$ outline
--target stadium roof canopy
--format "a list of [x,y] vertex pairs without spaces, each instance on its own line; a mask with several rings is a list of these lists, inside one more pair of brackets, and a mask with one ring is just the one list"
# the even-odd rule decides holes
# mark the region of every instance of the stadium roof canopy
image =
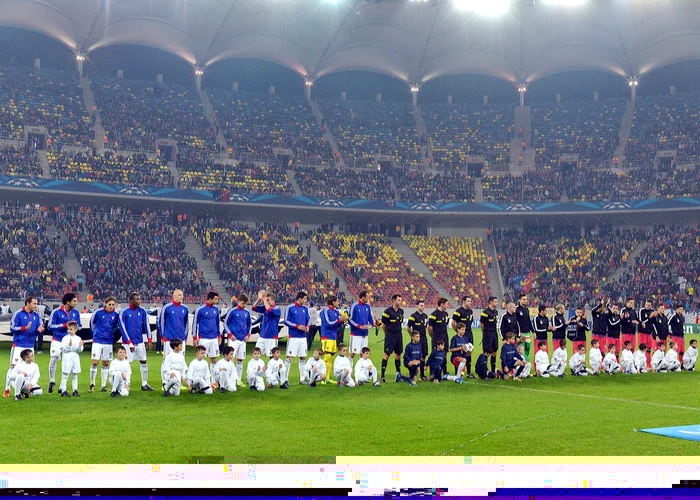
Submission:
[[517,84],[530,82],[555,73],[574,70],[600,70],[626,77],[637,77],[670,63],[700,58],[700,0],[587,0],[581,7],[545,6],[545,0],[511,0],[510,13],[490,18],[469,11],[455,10],[454,0],[384,0],[379,3],[366,0],[5,0],[0,3],[0,25],[28,28],[59,40],[84,56],[99,48],[117,44],[136,44],[159,48],[179,56],[194,66],[203,68],[227,58],[254,58],[276,62],[312,79],[343,70],[367,70],[387,74],[414,85],[450,74],[488,74]]

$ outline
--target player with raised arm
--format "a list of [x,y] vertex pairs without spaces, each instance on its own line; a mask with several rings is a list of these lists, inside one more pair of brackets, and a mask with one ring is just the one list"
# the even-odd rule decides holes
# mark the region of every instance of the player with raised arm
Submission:
[[252,307],[252,311],[262,314],[263,317],[258,340],[255,347],[258,347],[264,356],[271,357],[273,348],[278,346],[279,322],[281,315],[281,310],[276,304],[275,299],[275,295],[264,290],[260,290],[256,301]]

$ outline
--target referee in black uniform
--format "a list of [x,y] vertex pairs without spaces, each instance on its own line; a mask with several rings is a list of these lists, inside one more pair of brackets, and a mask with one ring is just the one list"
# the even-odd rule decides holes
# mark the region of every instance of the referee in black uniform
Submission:
[[[445,297],[438,300],[438,307],[428,318],[428,329],[432,342],[432,349],[436,349],[438,340],[442,340],[446,347],[450,345],[449,341],[448,326],[449,316],[446,310],[448,301]],[[447,375],[447,361],[446,358],[443,364],[443,373]]]
[[[472,298],[468,296],[464,296],[460,299],[462,304],[460,308],[456,309],[452,316],[451,326],[456,331],[457,324],[462,323],[466,326],[465,336],[467,339],[467,343],[474,345],[473,333],[472,331],[473,311],[471,308]],[[471,371],[472,356],[470,352],[465,352],[461,354],[466,358],[466,366],[467,378],[475,378]]]
[[401,355],[403,352],[403,347],[402,326],[404,318],[404,311],[400,306],[403,298],[396,294],[392,296],[392,306],[386,309],[382,315],[382,327],[385,334],[383,359],[381,366],[381,382],[386,383],[385,375],[389,357],[392,352],[395,354],[395,366],[397,375],[400,375],[401,363]]
[[425,303],[422,299],[416,302],[417,311],[408,317],[407,329],[410,337],[414,332],[418,332],[420,336],[420,341],[422,349],[422,354],[420,366],[420,372],[421,380],[428,381],[428,379],[425,375],[425,361],[428,356],[427,325],[428,321],[428,316],[424,313],[425,307]]
[[497,304],[498,300],[495,296],[490,296],[488,302],[488,307],[481,314],[480,320],[483,336],[482,340],[483,352],[485,356],[490,357],[491,372],[495,372],[496,368],[496,358],[498,350],[498,334],[497,329],[498,317]]

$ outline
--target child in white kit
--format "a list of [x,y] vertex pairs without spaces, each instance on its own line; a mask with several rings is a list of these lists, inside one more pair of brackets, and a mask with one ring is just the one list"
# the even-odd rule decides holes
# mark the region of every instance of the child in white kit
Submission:
[[630,374],[637,374],[638,372],[635,363],[633,354],[631,350],[631,341],[625,341],[620,357],[620,363],[623,373]]
[[363,385],[371,380],[372,380],[374,386],[379,387],[380,385],[377,379],[377,371],[374,367],[370,359],[370,349],[364,346],[361,350],[361,358],[355,365],[355,378],[357,385]]
[[223,349],[223,358],[216,363],[213,369],[213,375],[215,382],[218,384],[220,393],[225,393],[226,391],[233,392],[237,392],[238,373],[233,361],[235,349],[230,346],[225,346]]
[[669,349],[666,353],[665,358],[668,365],[668,370],[675,372],[681,371],[681,364],[678,358],[677,347],[677,343],[673,341],[669,343]]
[[318,348],[314,350],[312,358],[306,363],[306,378],[308,381],[310,387],[315,387],[317,382],[325,383],[327,373],[326,372],[326,367],[325,362],[320,358],[323,354],[323,350]]
[[333,371],[339,387],[355,387],[355,383],[352,378],[352,364],[347,355],[347,346],[341,343],[338,347],[338,355],[334,361],[333,366]]
[[549,358],[547,350],[547,341],[539,341],[538,344],[538,350],[535,356],[535,375],[540,377],[549,378]]
[[266,378],[268,388],[279,387],[282,389],[289,389],[289,383],[287,377],[287,366],[281,358],[281,353],[279,347],[273,347],[271,350],[271,357],[267,365]]
[[111,360],[109,367],[109,376],[112,386],[111,397],[116,398],[120,396],[127,397],[130,391],[131,365],[128,361],[125,347],[120,345],[116,350],[116,359]]
[[647,373],[646,358],[646,352],[647,346],[645,343],[641,343],[638,349],[634,353],[633,359],[634,361],[634,365],[638,373]]
[[685,352],[683,356],[683,365],[686,370],[693,373],[698,357],[697,340],[694,339],[690,341],[690,347]]
[[608,348],[608,352],[603,360],[603,368],[607,374],[612,375],[617,371],[619,372],[621,368],[617,360],[616,353],[616,349],[614,344],[609,344]]
[[43,394],[42,388],[37,384],[40,376],[40,371],[38,366],[34,361],[34,352],[30,349],[23,349],[20,354],[21,360],[14,366],[10,374],[9,379],[13,384],[15,393],[14,399],[19,402],[24,398],[29,398],[29,396],[39,396]]
[[181,339],[171,339],[169,343],[171,348],[169,353],[165,357],[161,366],[161,374],[163,383],[164,397],[175,396],[179,396],[181,392],[181,381],[186,382],[186,375],[188,368],[183,352],[184,345]]
[[587,376],[588,374],[586,367],[585,348],[585,344],[579,344],[576,352],[574,353],[569,361],[569,365],[571,372],[573,376]]
[[255,347],[252,352],[252,359],[248,362],[247,369],[247,382],[249,385],[251,391],[264,391],[265,389],[264,375],[267,370],[267,366],[261,358],[261,350],[259,347]]
[[668,369],[668,364],[665,355],[666,346],[664,342],[658,342],[657,345],[657,349],[652,356],[651,362],[651,366],[652,372],[660,372],[665,373]]
[[552,356],[551,365],[549,369],[549,374],[553,376],[563,377],[567,361],[566,340],[559,340],[559,346],[554,352]]
[[592,375],[597,376],[602,368],[603,357],[600,348],[599,341],[594,339],[591,343],[591,348],[589,352],[589,362],[591,368],[587,371]]
[[195,349],[195,354],[196,358],[190,362],[187,372],[186,378],[189,390],[192,395],[198,392],[205,394],[213,394],[211,375],[209,363],[204,359],[207,353],[207,347],[203,345],[198,345]]
[[63,353],[62,366],[62,378],[59,389],[59,394],[63,397],[70,397],[71,394],[67,392],[67,383],[69,375],[72,375],[72,390],[73,388],[72,396],[79,397],[78,386],[78,376],[81,372],[80,360],[79,353],[83,351],[84,347],[84,341],[76,335],[78,330],[78,326],[77,322],[71,321],[67,323],[68,334],[63,339],[61,345],[61,352]]

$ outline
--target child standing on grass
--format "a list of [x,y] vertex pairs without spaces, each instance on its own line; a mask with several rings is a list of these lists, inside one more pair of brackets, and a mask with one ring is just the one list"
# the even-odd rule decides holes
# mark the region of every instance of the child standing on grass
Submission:
[[252,352],[252,359],[248,362],[247,369],[247,381],[251,391],[265,391],[265,386],[264,375],[267,370],[267,366],[261,358],[261,350],[259,347],[255,347]]
[[697,340],[694,339],[690,341],[690,345],[689,349],[685,353],[683,359],[683,365],[684,369],[690,372],[693,372],[698,358]]
[[327,374],[325,361],[321,358],[323,354],[323,349],[318,348],[314,350],[312,358],[306,363],[306,378],[309,382],[309,386],[313,388],[319,382],[323,384],[325,383]]
[[77,336],[78,328],[78,322],[71,321],[66,324],[68,333],[61,341],[61,350],[63,354],[62,369],[62,378],[59,389],[59,394],[63,397],[70,397],[71,395],[67,391],[67,383],[69,375],[72,375],[72,396],[76,397],[80,396],[78,389],[78,377],[81,372],[80,360],[79,353],[83,351],[84,347],[84,342],[81,338]]
[[233,361],[235,349],[230,346],[225,346],[222,352],[223,356],[222,359],[218,360],[213,369],[213,375],[214,381],[218,384],[220,393],[231,392],[236,392],[238,383],[238,373]]
[[375,387],[379,387],[378,376],[377,372],[370,358],[371,350],[367,347],[363,347],[361,351],[361,358],[355,365],[355,380],[358,385],[363,385],[371,380]]
[[184,347],[182,340],[177,338],[169,340],[170,351],[165,357],[161,366],[161,374],[163,383],[164,397],[173,396],[179,396],[181,391],[181,381],[186,382],[186,375],[188,368],[182,351]]
[[188,368],[186,377],[189,391],[192,395],[198,392],[209,395],[213,393],[211,375],[209,363],[204,359],[207,353],[207,347],[204,345],[198,345],[195,349],[195,359],[191,361]]
[[634,352],[634,356],[633,358],[635,367],[638,373],[647,373],[647,361],[646,357],[647,353],[647,346],[645,343],[641,343],[638,349]]
[[347,385],[349,387],[355,387],[355,383],[352,378],[352,364],[347,355],[347,346],[341,343],[338,347],[338,355],[335,359],[333,365],[333,371],[337,381],[338,387],[341,388]]
[[616,350],[616,346],[613,342],[608,345],[608,351],[603,361],[603,368],[607,374],[612,375],[616,372],[618,372],[622,369],[617,361]]
[[109,375],[112,386],[111,397],[116,398],[120,396],[125,397],[129,395],[130,390],[131,366],[127,359],[127,354],[124,346],[119,346],[116,350],[116,358],[110,362],[109,369]]
[[678,358],[678,354],[677,350],[679,345],[674,341],[669,342],[669,349],[665,356],[666,362],[668,366],[668,370],[675,372],[681,371],[681,364]]
[[538,343],[538,351],[535,356],[535,376],[547,378],[549,377],[549,366],[550,366],[548,353],[547,350],[547,341],[541,339]]
[[569,365],[571,372],[573,376],[587,376],[585,353],[586,348],[584,344],[579,343],[577,346],[576,352],[574,353],[569,361]]
[[589,373],[592,375],[597,376],[602,368],[603,358],[598,339],[593,339],[591,343],[591,348],[589,352],[589,359],[590,367]]
[[630,374],[637,374],[638,372],[634,360],[634,356],[632,352],[632,344],[630,340],[625,340],[623,346],[623,350],[620,356],[620,363],[623,373]]

